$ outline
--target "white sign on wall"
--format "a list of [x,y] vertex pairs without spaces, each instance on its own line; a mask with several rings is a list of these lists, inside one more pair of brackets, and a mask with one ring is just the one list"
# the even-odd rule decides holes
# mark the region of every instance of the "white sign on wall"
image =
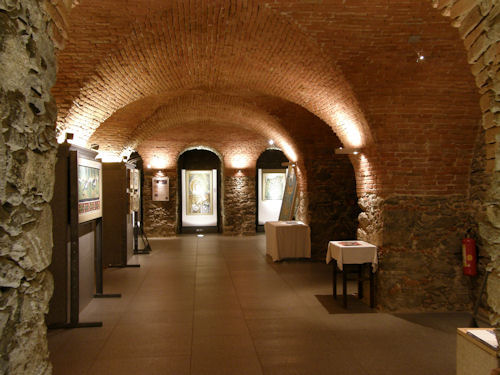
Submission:
[[167,177],[153,177],[152,180],[152,200],[155,201],[169,201],[169,178]]

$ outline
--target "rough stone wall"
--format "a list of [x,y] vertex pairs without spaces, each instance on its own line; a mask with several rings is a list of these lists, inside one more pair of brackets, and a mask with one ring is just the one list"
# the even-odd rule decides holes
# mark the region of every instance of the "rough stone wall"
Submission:
[[[480,224],[488,221],[485,202],[487,193],[491,184],[491,173],[487,172],[486,165],[485,130],[481,127],[477,137],[474,156],[471,166],[470,185],[471,224],[472,235],[476,242],[478,254],[478,262],[477,267],[478,273],[477,277],[471,277],[472,287],[472,293],[473,301],[476,301],[479,295],[481,286],[487,267],[491,260],[489,253],[486,248],[487,244],[479,233]],[[484,308],[488,308],[487,299],[487,294],[483,294],[481,305]]]
[[48,32],[51,23],[41,7],[41,2],[33,0],[10,1],[0,0],[0,118],[2,129],[0,136],[0,200],[2,205],[0,215],[0,374],[51,374],[51,368],[46,338],[45,316],[53,288],[52,278],[47,269],[51,259],[52,237],[52,218],[49,203],[53,193],[55,159],[57,146],[54,130],[56,108],[50,93],[56,74],[54,47]]
[[481,1],[471,0],[432,0],[433,6],[441,10],[443,15],[451,18],[453,27],[457,27],[467,52],[467,57],[478,88],[481,95],[480,104],[482,112],[482,125],[485,130],[485,149],[486,171],[491,177],[491,183],[484,197],[483,203],[486,209],[486,218],[480,218],[478,225],[480,239],[483,251],[489,256],[490,261],[487,267],[491,272],[487,283],[488,304],[492,310],[490,318],[492,324],[500,325],[500,161],[500,110],[499,99],[500,89],[498,73],[500,66],[498,47],[500,40],[500,4],[494,0],[485,0]]
[[384,200],[381,215],[383,226],[381,235],[382,245],[379,250],[379,260],[380,264],[377,283],[378,291],[378,302],[382,308],[389,310],[439,310],[467,310],[471,308],[470,280],[462,274],[462,263],[461,240],[470,225],[468,203],[464,196],[446,197],[422,197],[392,196]]
[[[308,163],[308,189],[309,203],[308,207],[310,214],[309,224],[311,228],[311,258],[325,260],[329,240],[346,240],[356,238],[357,218],[360,210],[357,204],[356,185],[354,171],[347,155],[339,155],[333,156],[319,154],[315,160]],[[327,147],[322,151],[328,151]]]
[[162,170],[162,175],[169,177],[169,201],[152,201],[152,179],[159,170],[145,169],[144,174],[143,198],[144,230],[148,237],[166,237],[175,235],[177,228],[177,211],[178,207],[177,198],[177,172],[174,170]]
[[223,226],[223,233],[226,235],[251,235],[256,233],[256,187],[255,170],[247,170],[239,173],[234,170],[226,170],[223,189],[224,193],[223,198],[223,210],[222,214]]

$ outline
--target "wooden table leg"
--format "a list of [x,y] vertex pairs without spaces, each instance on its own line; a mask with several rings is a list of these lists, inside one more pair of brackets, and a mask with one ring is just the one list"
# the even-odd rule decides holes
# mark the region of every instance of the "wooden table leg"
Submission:
[[363,298],[363,289],[362,270],[363,266],[361,263],[358,267],[358,298],[361,299]]
[[342,272],[343,288],[343,300],[344,308],[347,308],[347,272],[346,265],[344,265],[344,268]]
[[372,269],[371,268],[371,264],[370,266],[370,307],[373,308],[375,307],[375,281],[374,279],[375,275]]
[[334,258],[333,263],[332,280],[333,294],[333,298],[336,299],[337,297],[337,262]]

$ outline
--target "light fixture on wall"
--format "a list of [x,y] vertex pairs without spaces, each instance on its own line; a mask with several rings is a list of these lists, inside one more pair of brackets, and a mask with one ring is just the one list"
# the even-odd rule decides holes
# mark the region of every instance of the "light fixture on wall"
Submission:
[[348,148],[340,147],[335,149],[335,154],[351,154],[356,155],[360,153],[360,149],[356,148]]
[[423,62],[425,59],[425,57],[423,53],[419,51],[417,53],[417,57],[416,62],[419,63]]

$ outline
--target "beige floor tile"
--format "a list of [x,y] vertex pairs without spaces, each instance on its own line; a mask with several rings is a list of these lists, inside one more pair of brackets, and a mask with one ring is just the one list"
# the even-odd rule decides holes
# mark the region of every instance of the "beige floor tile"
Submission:
[[150,357],[138,358],[97,360],[90,369],[89,374],[96,375],[183,375],[190,375],[190,356],[168,356],[166,357]]
[[[296,375],[372,375],[455,374],[455,341],[454,326],[459,320],[431,314],[424,317],[404,315],[397,317],[385,313],[353,314],[347,309],[344,314],[329,314],[315,296],[331,294],[331,267],[321,262],[293,261],[272,262],[265,254],[265,235],[234,238],[209,234],[201,239],[191,235],[183,235],[172,239],[151,241],[152,254],[134,258],[133,262],[141,262],[141,268],[105,269],[105,292],[115,291],[123,294],[121,299],[94,299],[80,315],[81,321],[103,321],[104,327],[49,331],[48,338],[55,374],[145,374]],[[347,290],[354,293],[356,287],[352,282]]]

